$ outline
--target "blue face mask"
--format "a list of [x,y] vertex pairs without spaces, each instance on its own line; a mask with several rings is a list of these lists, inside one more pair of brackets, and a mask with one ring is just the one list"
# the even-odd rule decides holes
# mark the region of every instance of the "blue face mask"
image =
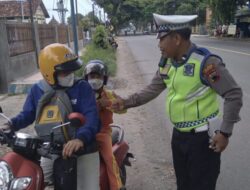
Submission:
[[70,73],[69,75],[65,76],[64,77],[60,76],[57,77],[58,83],[60,86],[65,87],[69,87],[73,86],[74,82],[74,73]]

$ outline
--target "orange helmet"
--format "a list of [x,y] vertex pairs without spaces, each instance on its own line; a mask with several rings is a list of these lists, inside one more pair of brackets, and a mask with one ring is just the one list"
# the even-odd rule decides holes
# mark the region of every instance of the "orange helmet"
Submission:
[[65,45],[57,43],[54,43],[47,46],[43,49],[41,51],[39,55],[39,65],[40,71],[46,81],[51,85],[57,85],[56,73],[59,71],[74,71],[79,69],[82,65],[82,63],[78,58],[72,51],[72,50]]

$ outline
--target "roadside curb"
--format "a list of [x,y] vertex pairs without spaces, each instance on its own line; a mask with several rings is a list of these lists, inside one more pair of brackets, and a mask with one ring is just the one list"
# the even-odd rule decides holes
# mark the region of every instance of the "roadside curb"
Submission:
[[[40,72],[38,70],[37,72],[23,78],[17,80],[9,84],[8,89],[8,95],[12,95],[27,94],[30,90],[33,85],[34,84],[43,78]],[[83,48],[79,50],[79,57],[83,55],[85,52],[86,48]],[[1,95],[0,98],[1,100]]]
[[27,94],[33,85],[34,84],[43,78],[40,72],[38,70],[37,72],[30,75],[24,78],[11,82],[8,87],[8,95],[14,95],[23,94]]
[[17,83],[13,82],[15,83],[11,83],[8,88],[8,95],[14,95],[23,94],[27,94],[31,88],[32,86],[35,82],[33,83]]
[[8,97],[8,94],[1,94],[0,97],[0,101],[3,100],[7,97]]

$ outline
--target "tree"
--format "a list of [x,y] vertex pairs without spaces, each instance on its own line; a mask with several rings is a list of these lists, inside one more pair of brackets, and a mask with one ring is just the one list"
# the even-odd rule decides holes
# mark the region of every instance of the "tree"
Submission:
[[[110,19],[111,24],[116,28],[114,29],[125,27],[131,22],[136,25],[139,26],[147,27],[150,22],[151,29],[153,25],[153,18],[152,13],[165,14],[163,15],[183,14],[187,15],[196,14],[198,15],[197,23],[202,25],[205,21],[206,11],[208,4],[211,1],[212,4],[216,5],[219,3],[231,1],[235,1],[236,0],[95,0],[94,2],[98,5],[104,9]],[[248,0],[238,0],[238,5],[243,3]],[[220,8],[220,12],[224,12],[223,4]],[[228,7],[230,7],[229,4],[228,2]],[[229,16],[224,16],[227,18]]]
[[250,1],[248,0],[207,0],[207,2],[212,11],[212,16],[215,22],[220,24],[233,22],[235,13],[237,9],[238,6],[242,6],[247,4],[245,3]]
[[[79,21],[82,19],[83,19],[84,16],[82,14],[78,13],[79,14],[75,14],[75,19]],[[67,19],[67,22],[70,26],[72,23],[72,19],[70,15]]]

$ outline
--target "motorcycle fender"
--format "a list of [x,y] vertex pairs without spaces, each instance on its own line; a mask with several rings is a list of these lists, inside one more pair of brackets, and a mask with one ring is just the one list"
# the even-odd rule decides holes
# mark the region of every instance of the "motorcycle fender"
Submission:
[[44,181],[42,170],[40,166],[34,162],[33,162],[14,152],[10,152],[0,159],[8,163],[8,164],[11,168],[14,176],[15,178],[22,177],[31,177],[32,179],[31,183],[28,187],[27,190],[38,190],[42,189],[43,185],[43,179]]
[[99,152],[93,152],[95,153],[85,154],[83,155],[78,157],[77,162],[77,190],[98,190],[100,189],[99,184],[100,169],[100,165]]
[[124,141],[121,142],[121,143],[113,145],[113,148],[112,148],[114,156],[115,156],[117,163],[119,166],[119,168],[122,164],[128,152],[129,147],[127,143]]

